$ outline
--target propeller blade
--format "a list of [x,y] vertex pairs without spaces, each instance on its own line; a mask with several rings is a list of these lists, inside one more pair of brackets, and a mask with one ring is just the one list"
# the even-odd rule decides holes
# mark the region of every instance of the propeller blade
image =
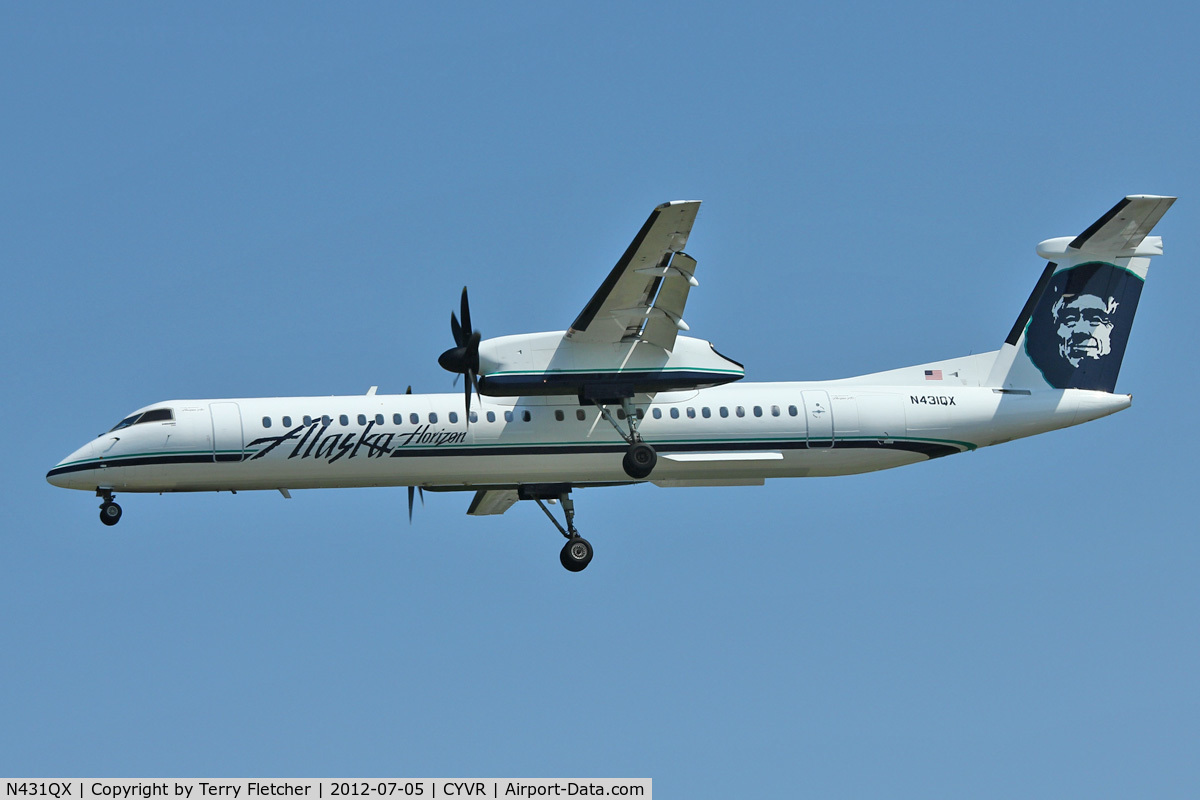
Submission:
[[479,351],[481,340],[481,335],[478,331],[474,331],[470,335],[465,348],[464,356],[469,370],[477,373],[479,369]]
[[463,335],[464,331],[460,325],[453,311],[451,314],[451,329],[453,338],[456,346],[461,347],[465,342]]
[[411,395],[413,393],[412,391],[412,387],[410,384],[406,389],[405,394]]
[[465,334],[469,335],[473,329],[471,325],[469,306],[466,286],[464,286],[461,298],[460,308],[462,320],[462,329]]
[[407,494],[408,506],[408,513],[410,525],[411,525],[413,519],[414,501],[415,495],[419,494],[422,507],[424,507],[424,498],[423,489],[419,487],[409,486]]
[[468,377],[475,390],[476,397],[482,405],[482,401],[478,383],[477,374],[473,371],[468,373]]

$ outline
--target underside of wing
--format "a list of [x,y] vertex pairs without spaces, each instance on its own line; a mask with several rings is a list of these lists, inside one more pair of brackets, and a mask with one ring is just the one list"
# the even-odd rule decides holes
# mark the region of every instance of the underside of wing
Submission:
[[682,317],[690,287],[698,285],[694,276],[696,261],[682,252],[700,205],[700,201],[674,201],[657,206],[614,268],[573,323],[566,336],[569,341],[595,343],[611,343],[643,341],[671,351],[679,330],[689,330]]

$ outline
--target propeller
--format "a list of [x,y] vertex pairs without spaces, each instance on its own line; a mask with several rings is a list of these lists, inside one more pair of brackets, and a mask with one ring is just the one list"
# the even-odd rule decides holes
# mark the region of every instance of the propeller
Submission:
[[410,486],[408,487],[408,513],[410,524],[411,525],[413,517],[415,495],[419,492],[422,506],[424,506],[423,489],[418,487]]
[[[422,507],[424,506],[423,489],[409,485],[407,494],[408,496],[408,513],[410,524],[411,525],[413,518],[415,494],[419,491]],[[411,385],[408,385],[405,392],[406,395],[410,395],[413,393]]]
[[469,422],[472,387],[478,395],[479,350],[481,335],[479,331],[472,328],[469,307],[467,289],[464,285],[460,305],[461,323],[452,311],[451,318],[451,330],[456,346],[443,352],[438,359],[438,364],[448,371],[467,376],[464,384],[466,416]]

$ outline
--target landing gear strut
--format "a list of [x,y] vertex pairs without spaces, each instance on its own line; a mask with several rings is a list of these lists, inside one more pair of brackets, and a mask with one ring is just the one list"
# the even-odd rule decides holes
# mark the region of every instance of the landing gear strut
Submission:
[[618,421],[614,419],[606,404],[595,402],[603,416],[629,445],[621,463],[627,475],[636,479],[645,479],[650,475],[657,463],[657,454],[652,446],[644,442],[638,430],[640,419],[636,409],[629,398],[623,398],[620,403],[628,425],[628,432],[622,429]]
[[100,518],[103,524],[110,526],[116,525],[120,520],[122,513],[121,507],[113,501],[113,494],[111,490],[102,490],[98,489],[95,496],[103,498],[103,502],[100,506]]
[[[567,541],[560,552],[560,562],[568,571],[579,572],[586,568],[593,558],[593,549],[589,542],[581,537],[575,527],[574,522],[575,511],[573,501],[570,497],[571,484],[539,484],[520,486],[517,495],[524,500],[533,499]],[[560,503],[564,511],[566,527],[560,524],[542,500],[556,501]]]

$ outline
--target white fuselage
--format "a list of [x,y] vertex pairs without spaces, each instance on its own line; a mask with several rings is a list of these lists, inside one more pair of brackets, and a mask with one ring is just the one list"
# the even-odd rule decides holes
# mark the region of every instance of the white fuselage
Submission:
[[[594,406],[580,406],[574,397],[484,398],[473,403],[474,422],[466,425],[462,393],[427,395],[375,395],[167,401],[146,409],[170,408],[172,420],[142,422],[101,435],[64,459],[47,475],[51,483],[68,488],[136,492],[297,489],[327,487],[412,486],[452,490],[560,482],[579,486],[633,482],[621,466],[627,445]],[[639,433],[660,455],[649,481],[662,485],[755,484],[767,478],[843,475],[892,468],[1077,424],[1127,408],[1130,396],[1080,390],[1015,391],[928,382],[922,385],[864,385],[854,381],[738,383],[701,390],[658,394],[645,409]]]

